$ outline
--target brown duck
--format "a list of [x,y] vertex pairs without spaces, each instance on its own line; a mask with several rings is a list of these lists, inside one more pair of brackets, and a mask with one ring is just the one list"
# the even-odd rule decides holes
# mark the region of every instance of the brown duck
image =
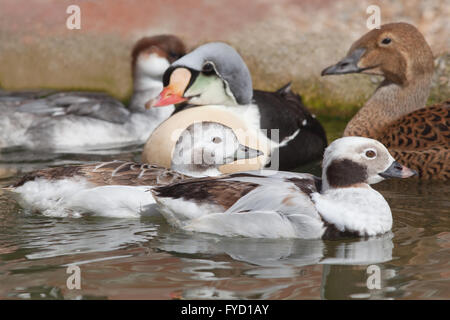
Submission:
[[344,132],[344,136],[364,136],[378,140],[388,147],[393,156],[400,162],[417,171],[421,179],[441,179],[446,180],[450,178],[449,150],[450,138],[450,100],[431,106],[425,106],[429,94],[432,75],[434,70],[432,51],[421,33],[412,25],[405,23],[391,23],[372,30],[363,36],[352,45],[345,58],[334,65],[323,70],[321,75],[329,75],[353,73],[360,73],[381,75],[385,78],[371,97],[348,124]]

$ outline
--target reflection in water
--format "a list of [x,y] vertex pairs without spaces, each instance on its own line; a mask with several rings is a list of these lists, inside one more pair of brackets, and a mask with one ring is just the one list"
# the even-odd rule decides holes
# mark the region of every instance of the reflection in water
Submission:
[[[46,217],[36,214],[25,214],[7,194],[0,194],[0,298],[33,299],[127,298],[144,299],[198,298],[219,299],[354,299],[403,298],[407,299],[450,298],[448,263],[450,257],[450,186],[444,183],[432,182],[420,182],[412,179],[408,181],[386,181],[374,186],[384,195],[391,206],[394,218],[393,232],[376,238],[332,241],[290,239],[274,240],[268,239],[229,238],[212,235],[184,232],[173,228],[159,218],[144,218],[131,220],[84,217],[79,219]],[[117,159],[138,160],[139,153],[129,148],[118,155],[99,155],[93,154],[45,156],[16,150],[0,155],[1,168],[20,172],[51,165]],[[70,264],[78,264],[82,269],[82,290],[75,292],[67,289],[65,267]],[[366,283],[369,276],[366,269],[370,264],[380,267],[381,289],[368,289]],[[2,185],[14,182],[15,176],[2,181]]]
[[65,224],[59,223],[50,227],[46,233],[41,230],[38,235],[33,231],[26,231],[26,236],[28,240],[22,244],[23,248],[40,248],[39,252],[35,252],[25,255],[29,259],[38,259],[78,253],[103,252],[116,250],[132,244],[141,243],[149,240],[156,236],[157,230],[156,226],[138,224],[128,221],[119,220],[115,221],[102,222],[100,229],[94,222],[92,228],[86,225],[78,226],[74,226],[70,222]]
[[285,289],[290,285],[276,285],[271,287],[266,287],[263,289],[249,290],[245,291],[235,292],[228,290],[220,290],[214,287],[206,287],[194,288],[185,290],[180,294],[180,298],[187,299],[206,299],[221,300],[226,299],[226,300],[249,299],[270,299],[273,294],[281,290]]
[[[231,268],[228,264],[222,262],[212,262],[215,256],[219,259],[226,254],[234,260],[245,262],[253,266],[245,271],[245,275],[258,279],[292,278],[306,276],[305,270],[300,267],[318,264],[324,265],[321,288],[322,297],[327,299],[334,298],[340,299],[349,297],[360,298],[371,298],[371,293],[365,285],[368,276],[366,269],[368,265],[389,262],[392,258],[393,242],[391,233],[378,237],[350,240],[344,242],[315,240],[287,239],[274,240],[270,239],[229,238],[203,234],[189,234],[178,232],[166,237],[159,238],[157,247],[161,250],[195,260],[201,265],[182,270],[191,274],[193,278],[204,280],[222,280],[217,275],[209,270]],[[238,296],[226,291],[218,291],[213,288],[196,288],[182,293],[184,298],[194,297],[213,298],[225,297],[229,299],[242,298],[247,295],[242,294]],[[378,298],[383,298],[382,291],[376,290]],[[381,276],[386,278],[386,272]],[[207,256],[209,260],[202,258]]]
[[328,265],[324,267],[323,272],[321,292],[321,299],[343,299],[347,298],[360,299],[388,299],[389,295],[395,288],[389,286],[388,281],[395,273],[394,269],[389,269],[382,265],[374,264],[380,268],[380,276],[381,284],[380,289],[369,289],[367,285],[368,277],[373,274],[367,272],[368,266]]
[[46,258],[75,254],[97,252],[104,252],[116,250],[134,244],[146,242],[154,238],[157,234],[157,225],[149,222],[144,224],[139,221],[131,219],[112,219],[90,218],[83,219],[79,222],[72,219],[46,219],[27,214],[27,215],[18,216],[14,226],[10,226],[11,221],[5,226],[0,223],[0,243],[4,243],[26,251],[25,258],[32,260]]
[[[386,262],[392,260],[392,233],[388,233],[382,236],[363,239],[357,239],[343,242],[331,241],[294,239],[262,239],[240,238],[230,238],[204,234],[186,234],[173,232],[170,236],[158,238],[160,243],[157,247],[161,250],[168,252],[189,255],[219,255],[224,254],[229,255],[232,259],[245,262],[257,266],[278,268],[283,271],[282,267],[296,267],[314,264],[344,264],[363,265]],[[285,270],[281,277],[290,276]],[[277,274],[271,274],[272,278]]]

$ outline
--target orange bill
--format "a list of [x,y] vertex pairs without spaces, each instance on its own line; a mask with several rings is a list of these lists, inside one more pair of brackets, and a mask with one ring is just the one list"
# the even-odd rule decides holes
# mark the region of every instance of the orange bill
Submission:
[[160,107],[177,104],[186,101],[187,99],[175,93],[168,87],[167,87],[163,89],[163,90],[160,94],[156,100],[152,100],[150,106],[147,103],[147,108],[152,107]]
[[173,71],[171,75],[169,84],[165,87],[157,98],[146,103],[146,107],[147,109],[151,107],[159,107],[177,104],[188,100],[182,96],[188,85],[191,78],[191,73],[188,69],[184,68],[178,68]]

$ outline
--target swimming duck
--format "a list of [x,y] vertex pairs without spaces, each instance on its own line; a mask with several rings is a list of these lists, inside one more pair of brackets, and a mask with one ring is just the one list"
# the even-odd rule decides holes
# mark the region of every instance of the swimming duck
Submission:
[[192,179],[152,189],[153,195],[161,212],[169,223],[185,230],[212,233],[227,236],[263,237],[272,238],[312,238],[333,239],[341,237],[372,236],[388,232],[392,225],[392,215],[389,205],[380,193],[369,186],[390,177],[406,178],[415,175],[414,171],[396,162],[385,147],[378,141],[362,137],[345,137],[336,140],[329,145],[324,154],[322,180],[310,174],[266,170],[239,173],[213,178]]
[[372,96],[351,120],[344,131],[344,136],[363,136],[376,139],[386,145],[394,157],[417,171],[420,178],[427,179],[433,178],[450,179],[450,101],[445,102],[431,106],[424,106],[429,94],[431,81],[434,69],[432,51],[421,33],[412,25],[405,23],[391,23],[383,25],[378,29],[374,29],[363,36],[352,45],[346,57],[334,65],[323,70],[321,75],[334,75],[352,73],[359,73],[381,75],[385,78]]
[[61,92],[57,93],[28,95],[16,93],[4,94],[0,97],[0,148],[19,146],[31,149],[45,149],[68,150],[73,151],[73,147],[88,148],[99,148],[144,143],[155,128],[173,112],[174,108],[146,110],[145,104],[148,100],[157,96],[162,89],[162,75],[171,64],[185,53],[185,48],[180,39],[171,35],[161,35],[143,38],[136,43],[132,51],[133,91],[129,106],[125,107],[121,102],[104,93],[84,92]]
[[[234,113],[238,117],[244,122],[246,127],[260,132],[261,140],[269,139],[272,151],[279,150],[279,158],[274,166],[274,157],[270,167],[283,170],[289,170],[311,161],[321,158],[327,143],[325,132],[318,120],[309,111],[304,105],[300,96],[292,92],[289,84],[274,92],[268,92],[253,90],[251,75],[241,56],[230,46],[224,43],[215,42],[204,44],[173,63],[165,73],[163,78],[164,88],[159,97],[151,103],[151,107],[159,107],[167,105],[178,104],[175,112],[183,113],[183,117],[188,117],[188,110],[193,107],[202,108],[200,114],[210,115],[218,110]],[[213,116],[214,121],[219,121],[221,116]],[[302,154],[294,151],[299,149],[303,149]],[[271,129],[279,129],[278,133],[272,132]]]
[[138,217],[144,214],[151,214],[155,212],[152,208],[154,202],[148,190],[155,186],[160,186],[193,177],[214,176],[221,174],[217,167],[222,164],[240,159],[254,158],[260,155],[260,151],[249,148],[240,144],[231,128],[212,122],[199,122],[191,125],[181,134],[176,146],[172,163],[172,170],[153,165],[122,161],[117,161],[49,168],[29,173],[13,186],[6,188],[24,208],[33,211],[38,211],[50,216],[79,216],[84,213],[113,217]]

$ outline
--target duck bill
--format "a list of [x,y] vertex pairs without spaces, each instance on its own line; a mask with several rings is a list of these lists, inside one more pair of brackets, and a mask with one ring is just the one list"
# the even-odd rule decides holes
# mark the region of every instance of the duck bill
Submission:
[[161,107],[171,105],[175,105],[185,101],[187,101],[187,99],[183,97],[170,87],[165,87],[158,97],[154,100],[149,101],[146,105],[147,110],[148,109],[152,107]]
[[353,73],[360,73],[366,69],[358,67],[359,62],[366,50],[365,48],[359,48],[354,50],[348,55],[343,59],[336,64],[328,67],[324,69],[321,73],[322,76],[329,75],[335,75]]
[[383,172],[378,174],[382,177],[385,178],[408,178],[417,175],[417,172],[407,167],[402,165],[396,161],[395,161]]
[[261,155],[265,155],[264,154],[262,151],[245,146],[241,144],[239,144],[239,146],[234,155],[234,160],[246,159],[250,159],[255,158]]

